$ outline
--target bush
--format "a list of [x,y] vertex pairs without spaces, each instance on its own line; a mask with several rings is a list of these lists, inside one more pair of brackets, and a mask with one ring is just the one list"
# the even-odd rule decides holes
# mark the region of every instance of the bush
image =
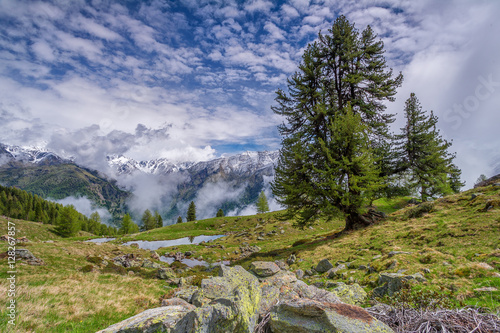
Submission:
[[424,214],[429,213],[433,210],[434,206],[435,205],[431,202],[426,202],[419,204],[419,205],[408,210],[405,214],[405,219],[416,218],[422,217]]
[[122,275],[126,275],[127,273],[127,271],[124,267],[116,265],[114,263],[110,263],[101,271],[104,273],[110,273]]

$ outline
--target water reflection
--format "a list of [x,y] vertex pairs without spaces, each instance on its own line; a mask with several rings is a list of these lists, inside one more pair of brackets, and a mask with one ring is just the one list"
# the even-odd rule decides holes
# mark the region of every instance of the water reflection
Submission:
[[113,237],[106,237],[104,238],[97,238],[85,241],[85,242],[102,243],[108,242],[117,239]]
[[[201,266],[209,267],[211,265],[210,264],[203,260],[191,259],[183,258],[180,262],[187,265],[188,267]],[[172,257],[161,256],[160,259],[161,261],[166,262],[170,265],[174,262],[174,258]],[[215,266],[223,264],[224,265],[230,265],[230,261],[223,261],[221,262],[217,262],[212,264],[212,266]]]
[[138,244],[139,248],[143,249],[152,250],[156,250],[162,247],[196,244],[203,242],[207,242],[213,240],[223,237],[225,235],[214,235],[210,236],[204,235],[193,237],[193,236],[177,239],[171,240],[149,241],[132,241],[124,243],[123,245],[129,245],[134,243]]

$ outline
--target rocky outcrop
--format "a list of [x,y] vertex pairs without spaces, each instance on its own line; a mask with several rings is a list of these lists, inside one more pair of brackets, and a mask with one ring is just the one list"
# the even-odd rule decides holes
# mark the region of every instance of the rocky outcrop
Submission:
[[32,265],[37,265],[37,266],[41,265],[45,265],[45,262],[41,259],[36,257],[27,249],[16,249],[15,252],[15,256],[16,260],[22,260],[26,262],[27,264]]
[[[308,285],[297,278],[296,274],[286,270],[281,270],[274,263],[260,262],[253,265],[253,274],[238,266],[233,267],[221,266],[219,276],[202,280],[200,287],[191,287],[184,288],[175,293],[176,298],[162,300],[163,307],[146,311],[121,323],[116,324],[101,332],[112,333],[124,332],[217,333],[233,332],[238,333],[253,333],[259,322],[259,329],[265,326],[275,332],[392,332],[392,330],[360,307],[344,303],[346,301],[356,304],[366,295],[361,287],[338,284],[333,292]],[[264,273],[259,269],[264,267]]]
[[199,307],[189,313],[179,321],[176,327],[176,331],[181,332],[210,332],[219,333],[232,332],[236,333],[253,332],[258,319],[258,311],[261,295],[258,279],[240,266],[236,266],[232,268],[225,266],[221,266],[219,277],[215,277],[202,280],[200,289],[195,292],[192,297],[192,302]]
[[341,303],[331,303],[318,301],[310,299],[296,299],[279,304],[272,309],[270,317],[270,325],[273,333],[287,333],[291,332],[302,333],[339,332],[348,333],[371,332],[394,332],[389,327],[371,316],[368,312],[359,307]]
[[421,273],[416,273],[412,275],[406,275],[399,273],[381,273],[379,277],[378,283],[379,287],[375,288],[373,291],[373,295],[377,297],[381,297],[387,294],[387,295],[391,296],[395,293],[399,291],[403,287],[403,283],[410,281],[425,282],[426,280]]
[[333,268],[333,265],[327,260],[329,259],[322,259],[317,265],[315,269],[317,272],[322,273],[326,272]]
[[194,306],[186,302],[183,303],[179,302],[173,305],[165,306],[147,310],[137,315],[127,319],[119,323],[113,325],[103,330],[96,332],[99,333],[134,333],[175,332],[180,332],[175,330],[176,323],[187,314],[195,309]]
[[280,267],[276,264],[272,262],[256,261],[251,264],[250,270],[255,274],[260,277],[266,277],[271,276],[279,272],[280,271]]

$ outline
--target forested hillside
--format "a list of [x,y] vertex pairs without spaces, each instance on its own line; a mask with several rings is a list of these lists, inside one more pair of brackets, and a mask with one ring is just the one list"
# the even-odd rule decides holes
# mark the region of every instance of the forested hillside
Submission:
[[4,215],[8,217],[47,224],[51,224],[55,226],[55,231],[62,236],[73,236],[80,230],[89,232],[96,235],[116,234],[116,229],[102,224],[98,212],[93,213],[90,218],[80,213],[71,205],[64,206],[60,204],[45,200],[39,196],[17,188],[0,186],[0,215]]

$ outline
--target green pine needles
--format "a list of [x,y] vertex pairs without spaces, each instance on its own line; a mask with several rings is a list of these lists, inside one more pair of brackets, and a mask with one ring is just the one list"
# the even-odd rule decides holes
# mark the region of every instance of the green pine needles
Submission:
[[430,198],[451,193],[458,192],[464,184],[460,180],[461,171],[453,164],[454,154],[450,154],[447,149],[451,147],[451,142],[446,141],[439,135],[439,131],[436,127],[438,119],[431,110],[430,115],[423,111],[414,92],[406,102],[405,109],[406,126],[401,129],[401,134],[396,136],[398,143],[398,149],[400,165],[406,170],[407,179],[406,186],[420,193],[421,200],[426,201]]
[[372,29],[368,27],[360,33],[344,16],[339,16],[327,35],[319,34],[319,41],[308,45],[298,70],[288,81],[289,95],[278,89],[276,101],[279,105],[272,107],[275,113],[284,117],[287,121],[278,128],[282,137],[282,148],[272,189],[279,203],[286,207],[289,215],[296,218],[298,226],[304,227],[322,216],[330,217],[341,211],[346,217],[346,230],[369,223],[362,215],[361,209],[365,201],[382,187],[383,177],[379,166],[380,158],[372,142],[384,143],[391,140],[387,127],[393,120],[393,115],[385,114],[384,102],[391,101],[402,81],[402,74],[392,79],[392,70],[388,69],[383,54],[383,42],[377,41]]

